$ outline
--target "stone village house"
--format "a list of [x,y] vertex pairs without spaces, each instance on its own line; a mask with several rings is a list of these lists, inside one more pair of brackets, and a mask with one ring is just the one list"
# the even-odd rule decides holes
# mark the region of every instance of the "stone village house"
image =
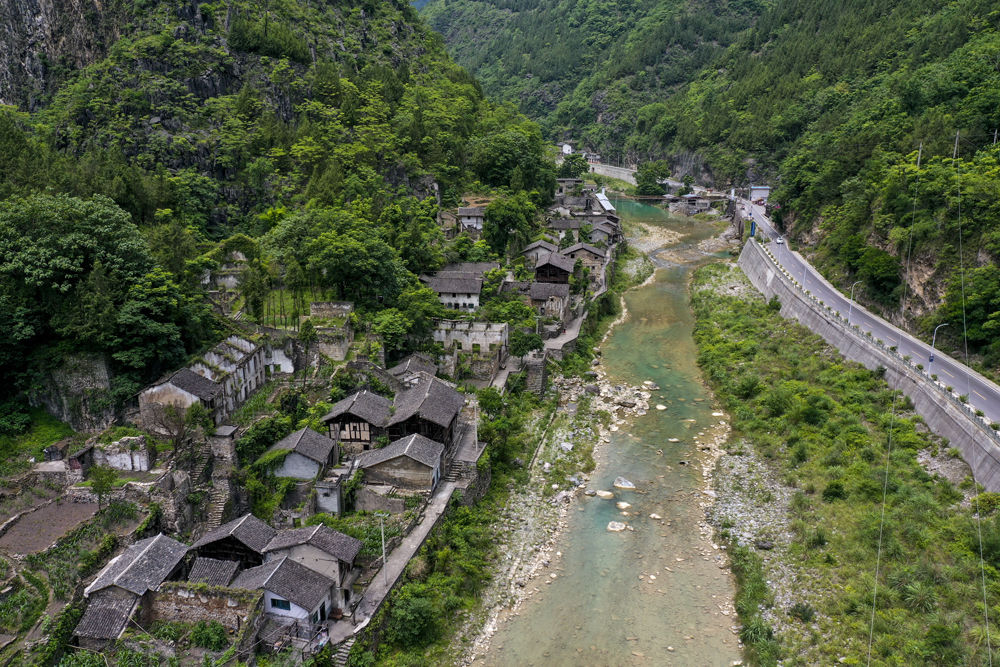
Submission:
[[74,632],[77,645],[92,650],[101,650],[110,642],[119,638],[145,598],[165,581],[177,575],[183,567],[183,559],[188,550],[187,546],[164,535],[159,535],[139,541],[111,560],[84,591],[87,607]]
[[267,452],[287,451],[280,465],[272,471],[276,477],[312,480],[323,474],[330,464],[336,464],[339,459],[339,450],[335,441],[328,437],[306,427],[287,436],[270,447]]
[[139,405],[141,418],[146,427],[157,432],[163,432],[161,411],[169,404],[185,410],[197,402],[207,409],[216,425],[223,423],[227,416],[243,404],[267,380],[267,369],[270,356],[267,347],[234,335],[217,345],[200,359],[186,368],[181,369],[148,387],[139,394]]

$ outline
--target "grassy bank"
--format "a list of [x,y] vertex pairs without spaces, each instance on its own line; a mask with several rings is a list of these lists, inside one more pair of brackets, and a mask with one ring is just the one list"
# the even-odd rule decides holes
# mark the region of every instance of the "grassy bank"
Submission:
[[[843,360],[835,350],[794,322],[786,321],[750,287],[735,265],[713,264],[695,272],[692,295],[700,364],[719,401],[731,416],[733,431],[727,454],[719,461],[719,508],[714,517],[733,546],[733,566],[739,585],[737,600],[749,659],[756,664],[864,664],[867,658],[877,558],[881,544],[872,650],[874,665],[988,664],[977,522],[967,498],[975,493],[968,478],[956,485],[928,469],[961,468],[944,443],[928,432],[908,400],[890,390],[880,374]],[[999,617],[1000,520],[994,503],[982,503],[982,545],[990,619]],[[886,499],[882,523],[883,485]]]

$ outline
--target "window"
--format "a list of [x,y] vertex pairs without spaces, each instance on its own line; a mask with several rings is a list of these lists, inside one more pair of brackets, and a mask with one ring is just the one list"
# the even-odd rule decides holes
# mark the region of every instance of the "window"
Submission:
[[274,608],[283,610],[290,611],[290,602],[279,598],[271,598],[271,607]]

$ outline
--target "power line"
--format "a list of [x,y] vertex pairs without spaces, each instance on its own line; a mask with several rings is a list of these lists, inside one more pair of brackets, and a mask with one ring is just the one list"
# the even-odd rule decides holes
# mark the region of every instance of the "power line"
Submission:
[[[893,395],[886,452],[883,485],[876,564],[873,587],[873,594],[867,655],[867,664],[870,665],[872,652],[879,580],[884,530],[888,482],[897,403],[900,392],[896,391]],[[910,262],[910,249],[912,245],[912,232],[915,219],[920,173],[919,169],[922,157],[923,146],[922,142],[918,151],[917,166],[917,180],[914,187],[913,208],[908,235],[906,267],[906,278],[909,278]],[[905,316],[905,304],[908,280],[904,279],[903,295],[901,301],[901,318]],[[900,337],[897,346],[901,345],[902,331],[900,329]]]
[[[960,272],[960,279],[962,303],[963,340],[967,383],[967,395],[970,380],[968,342],[967,331],[964,256],[962,226],[961,193],[961,169],[957,159],[960,132],[956,132],[955,146],[953,156],[953,167],[956,171],[957,209],[959,244]],[[987,640],[988,664],[992,667],[992,653],[988,607],[982,537],[978,484],[976,480],[975,465],[976,449],[974,446],[972,471],[973,487],[975,493],[977,537],[978,538],[982,585],[984,616]]]

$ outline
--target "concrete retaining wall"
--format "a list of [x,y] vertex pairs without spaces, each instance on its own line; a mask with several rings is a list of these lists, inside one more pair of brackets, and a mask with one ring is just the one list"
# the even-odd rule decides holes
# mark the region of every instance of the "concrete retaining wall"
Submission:
[[885,378],[890,386],[901,391],[913,401],[916,410],[934,433],[947,438],[956,447],[973,470],[977,482],[990,491],[1000,491],[1000,438],[974,411],[941,385],[930,380],[917,369],[913,361],[905,359],[882,343],[848,326],[846,320],[836,312],[805,293],[791,277],[778,266],[763,247],[751,240],[744,247],[737,262],[752,284],[767,298],[777,297],[782,305],[780,313],[786,318],[795,319],[835,347],[848,359],[873,370],[880,367],[886,368]]

